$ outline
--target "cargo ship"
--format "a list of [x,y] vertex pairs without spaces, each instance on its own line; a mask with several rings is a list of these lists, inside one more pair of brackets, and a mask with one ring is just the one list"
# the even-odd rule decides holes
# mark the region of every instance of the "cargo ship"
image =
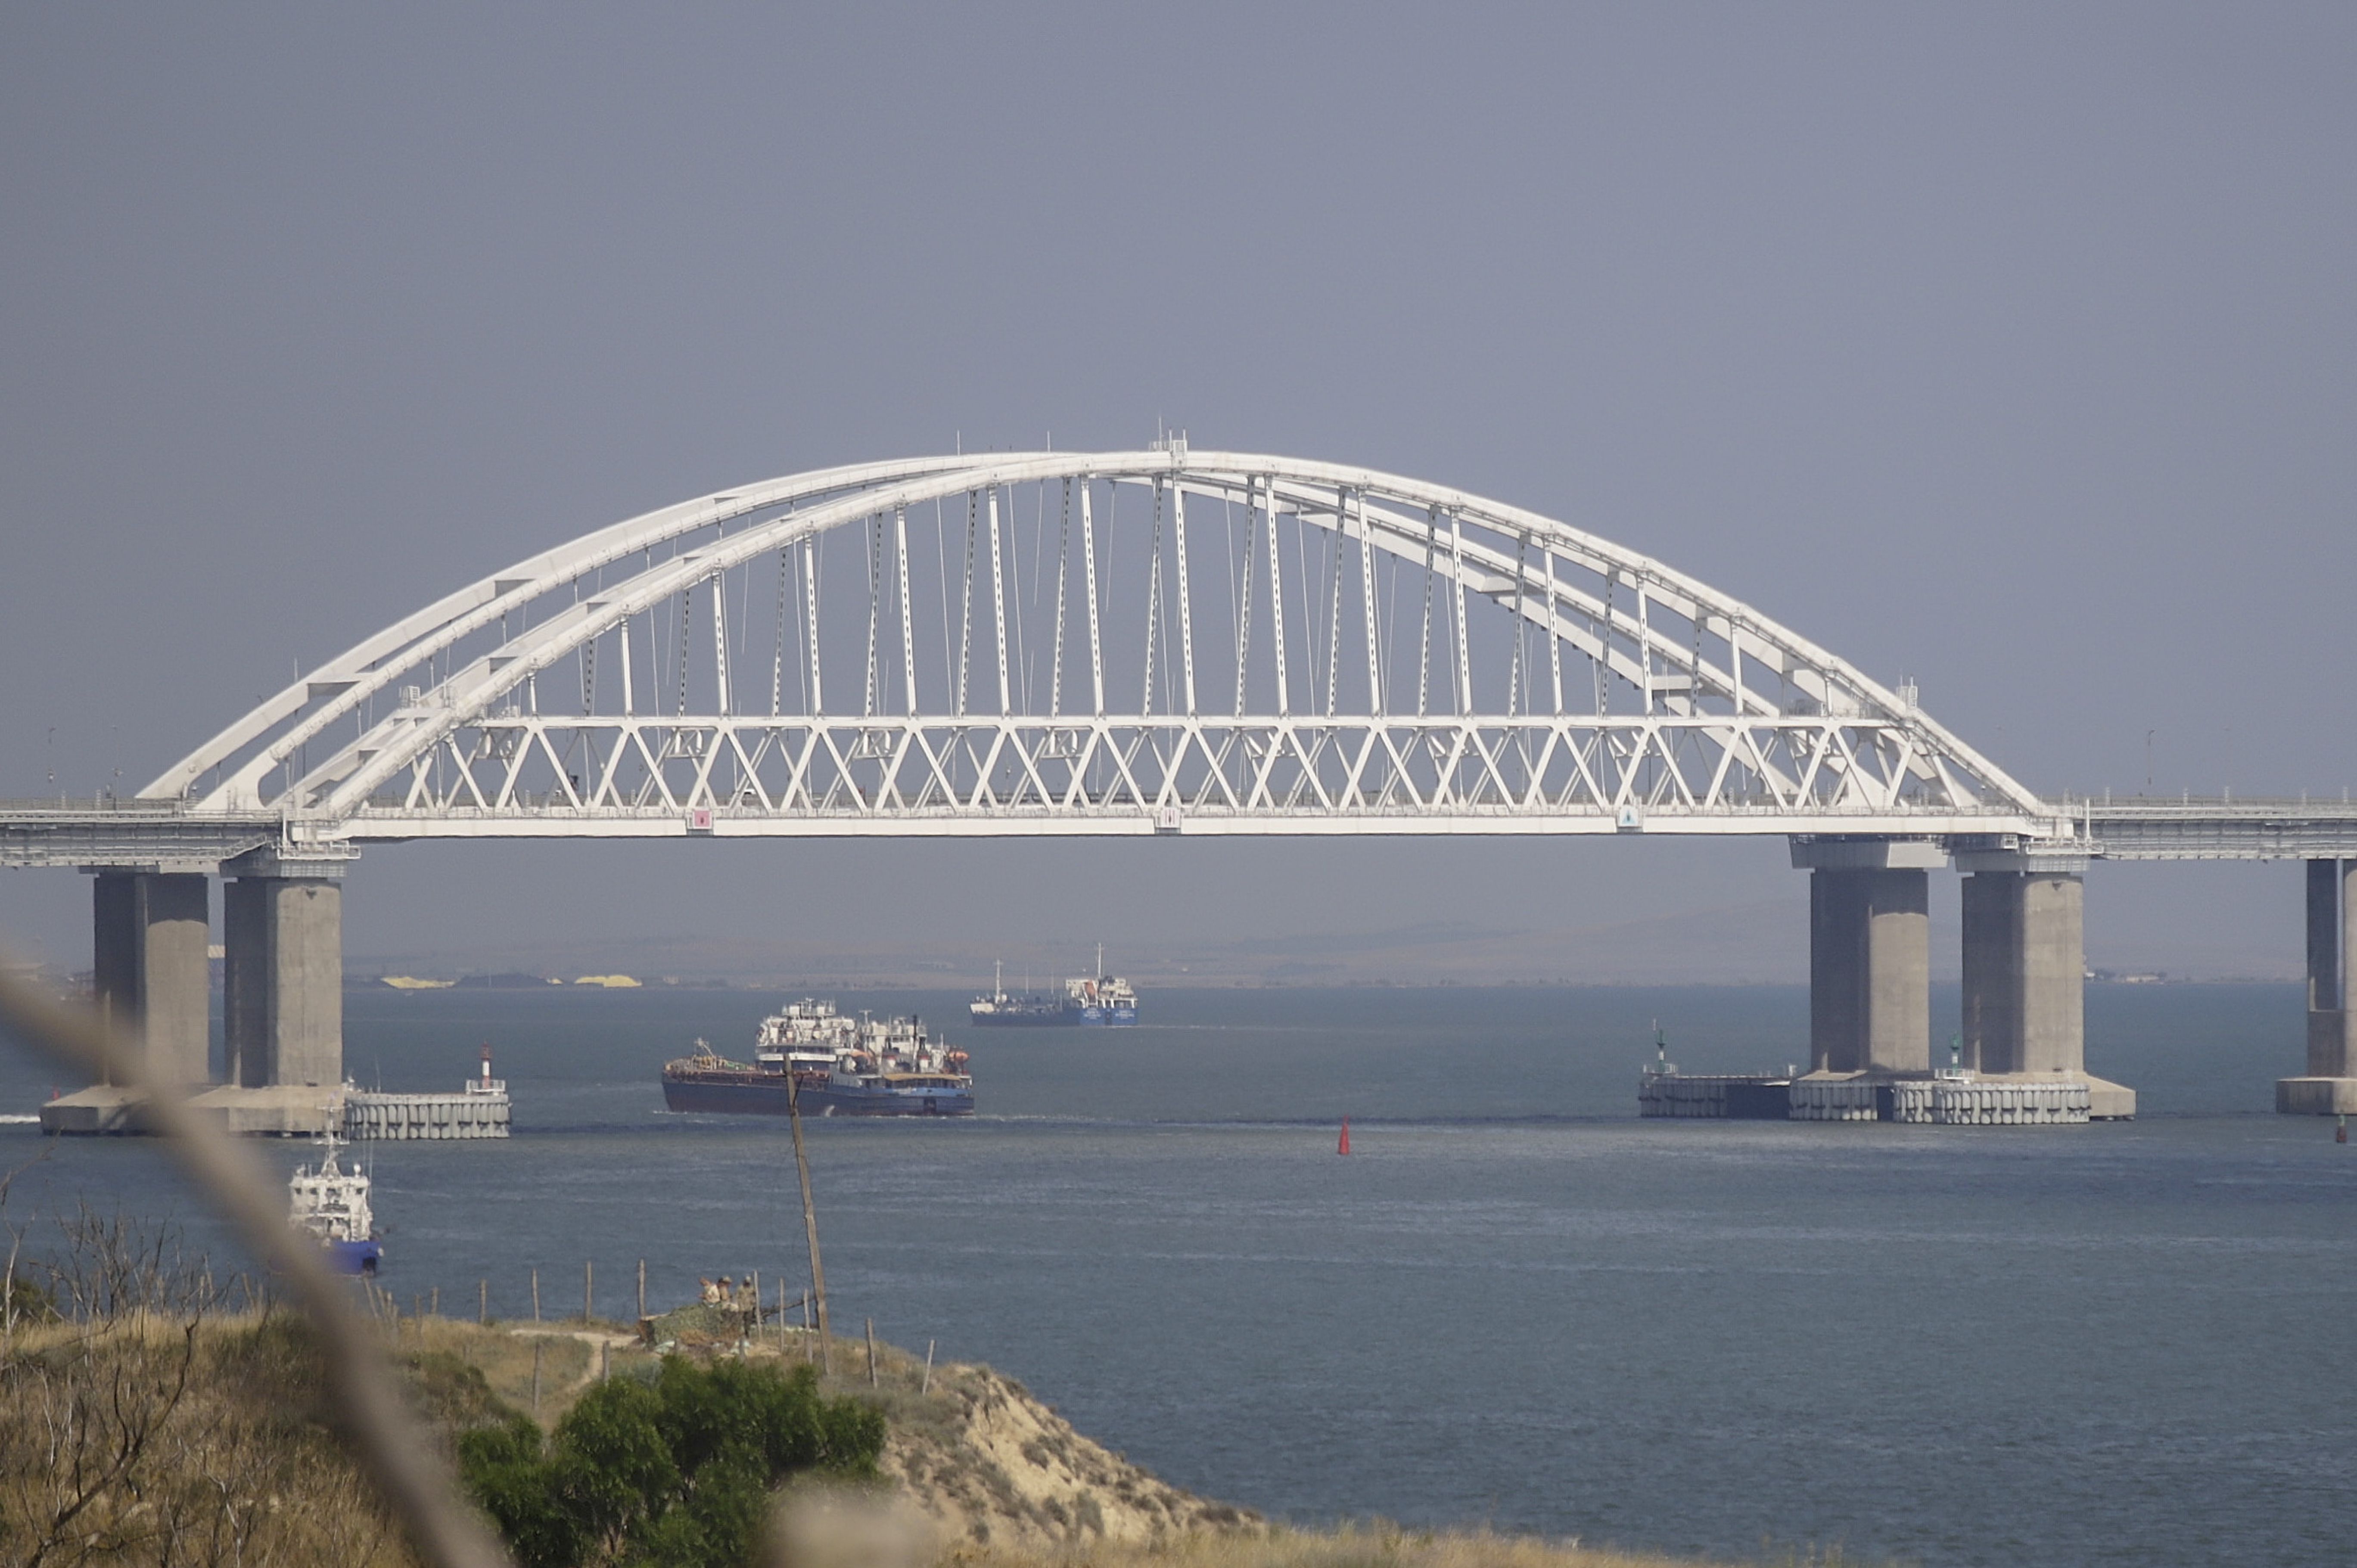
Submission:
[[917,1018],[851,1017],[839,1013],[832,1002],[804,999],[763,1020],[756,1036],[755,1062],[744,1063],[723,1058],[699,1038],[694,1055],[666,1063],[662,1074],[666,1107],[673,1112],[786,1115],[792,1096],[803,1114],[818,1116],[963,1116],[974,1114],[974,1101],[967,1054],[928,1034]]
[[1032,993],[1016,996],[1004,991],[1003,973],[996,969],[993,993],[975,998],[969,1005],[970,1021],[979,1026],[1129,1026],[1137,1023],[1137,997],[1127,980],[1103,972],[1103,944],[1099,945],[1096,975],[1067,979],[1062,996]]

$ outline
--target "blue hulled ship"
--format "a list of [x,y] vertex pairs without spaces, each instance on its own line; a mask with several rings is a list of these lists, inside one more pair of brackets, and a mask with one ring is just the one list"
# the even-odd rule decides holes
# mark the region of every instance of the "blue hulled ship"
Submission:
[[1103,972],[1103,952],[1100,943],[1096,975],[1067,979],[1062,995],[1036,993],[1010,994],[1003,988],[1003,972],[996,971],[993,993],[975,998],[969,1005],[970,1021],[979,1026],[1129,1026],[1137,1023],[1138,1006],[1135,992],[1125,979]]

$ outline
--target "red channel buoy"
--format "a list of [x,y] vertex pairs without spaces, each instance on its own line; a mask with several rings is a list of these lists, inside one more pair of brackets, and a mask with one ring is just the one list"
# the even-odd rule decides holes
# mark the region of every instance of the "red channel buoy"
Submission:
[[1345,1117],[1342,1122],[1338,1149],[1338,1155],[1347,1155],[1351,1154],[1348,1117]]

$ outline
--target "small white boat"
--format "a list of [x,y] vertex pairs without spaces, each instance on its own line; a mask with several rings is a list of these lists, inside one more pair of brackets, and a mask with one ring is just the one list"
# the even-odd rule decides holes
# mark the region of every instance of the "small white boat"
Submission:
[[290,1178],[289,1224],[317,1239],[328,1251],[331,1265],[340,1273],[373,1275],[380,1266],[383,1251],[374,1230],[370,1200],[371,1178],[363,1173],[341,1171],[336,1159],[339,1141],[331,1133],[322,1137],[323,1155],[317,1166],[299,1166]]

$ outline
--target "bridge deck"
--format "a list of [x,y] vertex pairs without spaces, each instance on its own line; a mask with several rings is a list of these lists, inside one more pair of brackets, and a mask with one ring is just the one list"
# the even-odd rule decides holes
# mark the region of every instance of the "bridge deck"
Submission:
[[[858,808],[794,812],[587,810],[557,804],[420,816],[370,808],[325,831],[324,837],[352,845],[429,838],[748,837],[1145,835],[1173,832],[1211,836],[1401,834],[1788,836],[1797,834],[1909,837],[1986,843],[1993,833],[2050,843],[2030,821],[1947,812],[1803,817],[1772,807],[1574,811],[1469,803],[1453,811],[1386,811],[1346,804],[1323,811],[1260,812],[1143,806],[1132,797],[1076,804],[998,802],[986,809],[883,812]],[[2070,797],[2053,807],[2053,818],[2092,858],[2113,860],[2255,860],[2357,858],[2357,802],[2222,798],[2093,801]],[[196,814],[167,802],[99,799],[0,801],[0,866],[119,866],[196,871],[281,842],[283,822],[274,816]]]

